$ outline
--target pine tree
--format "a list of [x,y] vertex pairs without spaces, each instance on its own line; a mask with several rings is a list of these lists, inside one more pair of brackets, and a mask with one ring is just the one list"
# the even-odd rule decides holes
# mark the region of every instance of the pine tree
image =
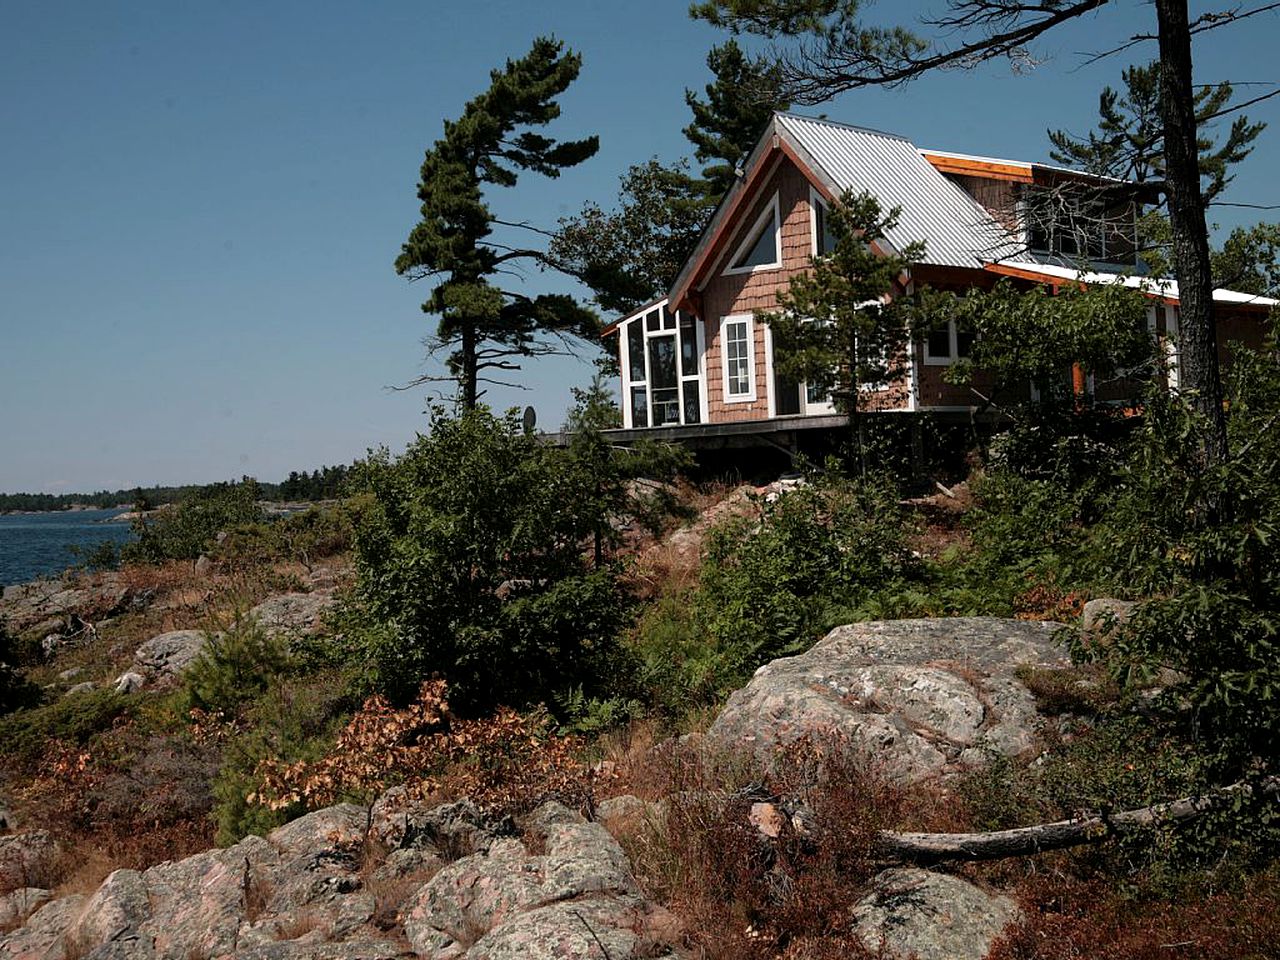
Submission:
[[664,295],[693,250],[715,208],[736,179],[736,173],[760,137],[774,112],[790,106],[780,91],[780,77],[772,66],[760,58],[749,58],[733,40],[711,49],[706,61],[715,79],[705,86],[705,102],[689,89],[684,92],[694,120],[683,132],[695,148],[696,159],[705,165],[701,178],[691,175],[684,161],[665,166],[655,158],[631,167],[622,177],[617,207],[611,212],[589,202],[576,217],[562,219],[551,248],[559,264],[592,289],[596,303],[607,312],[621,313]]
[[522,170],[551,178],[593,156],[599,147],[597,136],[562,143],[535,131],[561,115],[557,99],[579,75],[582,59],[553,38],[537,38],[526,56],[491,72],[491,88],[468,103],[460,119],[444,122],[445,133],[425,154],[418,191],[422,218],[411,232],[394,264],[398,274],[414,279],[430,277],[437,281],[422,310],[440,317],[437,334],[429,343],[431,350],[448,349],[448,368],[459,386],[463,407],[474,408],[480,395],[479,383],[492,381],[492,373],[519,370],[518,358],[559,352],[557,337],[574,336],[591,339],[599,323],[594,314],[566,295],[528,295],[499,286],[499,280],[521,264],[556,266],[542,249],[512,246],[492,240],[493,226],[504,224],[488,206],[486,187],[514,187]]
[[[1163,126],[1160,111],[1160,63],[1154,62],[1125,68],[1122,73],[1124,92],[1106,86],[1099,97],[1099,126],[1080,139],[1061,129],[1047,132],[1054,148],[1049,155],[1057,162],[1101,175],[1139,182],[1164,179]],[[1208,204],[1218,197],[1233,179],[1228,170],[1251,153],[1254,141],[1267,124],[1251,122],[1243,115],[1235,118],[1221,146],[1204,128],[1227,107],[1234,93],[1230,82],[1196,89],[1193,106],[1198,131],[1197,140],[1203,202]]]
[[744,160],[753,148],[776,111],[786,110],[790,105],[781,92],[781,76],[776,66],[762,59],[748,57],[734,39],[711,49],[706,62],[716,79],[705,86],[706,101],[701,101],[693,91],[686,90],[685,97],[694,119],[682,132],[695,147],[697,161],[710,164],[701,171],[709,193],[717,202],[733,184]]

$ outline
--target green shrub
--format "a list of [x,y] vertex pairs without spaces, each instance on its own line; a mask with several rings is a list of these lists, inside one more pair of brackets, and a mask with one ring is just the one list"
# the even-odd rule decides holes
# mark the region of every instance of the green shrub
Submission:
[[0,718],[0,755],[19,766],[31,768],[37,765],[45,755],[51,740],[80,746],[87,745],[97,735],[110,729],[117,719],[129,712],[131,705],[129,698],[107,687],[100,688],[63,697],[49,704],[16,711]]
[[365,618],[358,639],[371,662],[380,688],[401,702],[416,693],[422,680],[435,674],[448,680],[451,704],[466,713],[501,703],[516,706],[547,701],[581,685],[591,697],[616,669],[617,638],[627,610],[612,565],[590,560],[597,537],[608,525],[612,484],[610,461],[589,460],[525,434],[513,416],[502,421],[482,409],[453,418],[436,411],[429,432],[395,462],[384,452],[372,456],[357,471],[353,501],[358,598]]
[[227,531],[226,536],[212,548],[211,557],[220,562],[232,567],[261,566],[280,561],[298,562],[310,571],[317,561],[339,554],[350,548],[352,531],[350,514],[341,506],[313,506],[303,511],[234,527]]
[[209,550],[219,532],[264,520],[264,515],[257,502],[259,494],[257,482],[247,477],[239,483],[220,483],[201,488],[174,506],[160,509],[153,517],[139,516],[132,525],[137,538],[121,549],[122,562],[158,563],[171,559],[194,559]]
[[39,688],[29,681],[21,669],[23,657],[17,641],[8,634],[5,622],[0,619],[0,716],[21,708],[34,705],[40,698]]
[[804,650],[832,625],[834,611],[854,607],[914,574],[918,566],[908,547],[909,521],[897,503],[896,491],[887,482],[876,480],[854,482],[830,478],[784,493],[772,504],[763,504],[758,518],[736,518],[714,531],[707,545],[696,604],[698,615],[711,642],[729,658],[729,676],[742,679],[768,660]]
[[847,481],[831,472],[770,502],[760,501],[755,515],[731,519],[712,531],[705,546],[699,586],[687,597],[667,598],[645,610],[631,634],[630,647],[639,664],[638,683],[650,702],[667,714],[678,715],[712,702],[747,679],[756,668],[770,660],[805,650],[829,628],[881,603],[893,604],[923,572],[907,543],[912,527],[897,501],[893,486],[884,480]]
[[225,633],[211,636],[205,650],[193,663],[183,679],[187,708],[230,714],[241,704],[258,696],[275,680],[290,669],[292,661],[287,644],[281,639],[270,636],[264,627],[254,620],[242,617],[237,619]]
[[262,786],[258,771],[260,762],[272,757],[286,763],[318,760],[327,753],[347,717],[358,703],[348,672],[329,670],[305,678],[289,679],[273,684],[254,702],[238,727],[239,731],[225,746],[222,765],[211,786],[215,804],[212,815],[217,826],[217,841],[226,846],[251,833],[262,835],[307,811],[302,805],[276,810],[248,802],[247,797]]
[[1103,656],[1125,679],[1141,679],[1162,666],[1186,679],[1169,688],[1173,706],[1188,702],[1195,711],[1198,735],[1217,747],[1220,760],[1211,779],[1220,782],[1277,772],[1275,743],[1280,736],[1280,523],[1280,389],[1280,368],[1273,354],[1238,349],[1227,379],[1229,454],[1223,463],[1206,465],[1201,444],[1208,425],[1178,397],[1151,396],[1131,456],[1116,477],[1114,502],[1095,535],[1097,562],[1114,589],[1148,597],[1105,651],[1083,651]]

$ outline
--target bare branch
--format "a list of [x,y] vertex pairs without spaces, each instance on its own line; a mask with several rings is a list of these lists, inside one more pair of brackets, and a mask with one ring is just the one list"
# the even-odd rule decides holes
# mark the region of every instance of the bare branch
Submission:
[[[1234,798],[1254,796],[1255,785],[1239,782],[1198,797],[1190,797],[1115,814],[1084,817],[1007,830],[978,833],[914,833],[882,831],[878,838],[882,851],[895,860],[926,864],[957,860],[979,861],[1029,855],[1096,842],[1121,834],[1169,823],[1176,823],[1195,818]],[[1257,786],[1256,792],[1273,799],[1280,792],[1280,778],[1270,777]]]
[[[816,104],[845,91],[871,85],[898,86],[936,68],[971,67],[1002,56],[1028,61],[1027,45],[1054,27],[1105,6],[1110,0],[1082,0],[1062,6],[1030,3],[1012,3],[1007,0],[960,0],[953,6],[957,13],[934,23],[957,30],[984,29],[984,37],[952,48],[929,47],[927,54],[920,57],[898,47],[885,54],[868,50],[867,45],[853,42],[859,38],[835,34],[800,45],[795,51],[778,57],[788,92],[795,103]],[[1019,22],[1026,16],[1035,17],[1029,22]],[[1000,31],[1001,24],[1012,25]]]

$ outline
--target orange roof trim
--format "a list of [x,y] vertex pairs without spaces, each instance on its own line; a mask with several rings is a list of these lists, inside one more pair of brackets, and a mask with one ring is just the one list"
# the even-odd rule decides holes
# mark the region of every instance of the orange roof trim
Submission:
[[1004,180],[1027,183],[1036,182],[1031,164],[1010,163],[962,157],[921,150],[921,155],[941,173],[972,176],[983,178]]

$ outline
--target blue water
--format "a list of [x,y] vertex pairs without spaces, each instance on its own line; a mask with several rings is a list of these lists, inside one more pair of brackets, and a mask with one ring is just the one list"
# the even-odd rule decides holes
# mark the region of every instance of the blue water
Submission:
[[43,576],[56,575],[81,560],[68,549],[71,544],[90,550],[108,539],[122,544],[131,537],[130,524],[121,522],[111,523],[98,522],[119,514],[121,510],[85,510],[23,515],[0,515],[0,586],[30,581]]

